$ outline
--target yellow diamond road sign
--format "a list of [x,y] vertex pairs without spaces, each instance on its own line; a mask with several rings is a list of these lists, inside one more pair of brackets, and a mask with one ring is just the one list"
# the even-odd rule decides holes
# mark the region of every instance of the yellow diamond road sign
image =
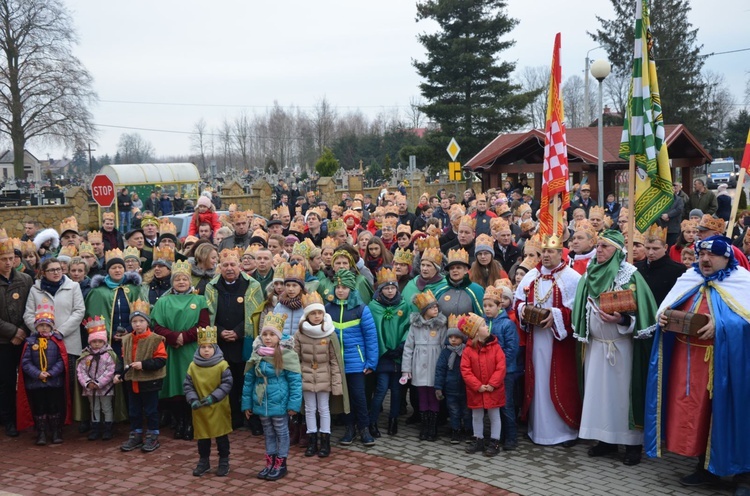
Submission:
[[447,148],[447,151],[452,160],[455,162],[456,158],[459,153],[461,149],[457,142],[456,142],[455,138],[452,138]]

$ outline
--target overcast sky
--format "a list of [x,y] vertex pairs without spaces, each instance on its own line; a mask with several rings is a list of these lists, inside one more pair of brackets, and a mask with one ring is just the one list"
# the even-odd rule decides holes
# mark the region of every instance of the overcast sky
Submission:
[[[80,40],[76,53],[93,76],[100,103],[92,110],[100,132],[94,155],[114,154],[120,134],[137,131],[154,145],[157,156],[189,153],[189,135],[116,128],[108,126],[188,132],[201,117],[213,128],[226,117],[233,118],[244,108],[249,112],[263,112],[277,100],[281,106],[295,105],[308,109],[324,96],[342,113],[353,107],[373,116],[385,107],[407,109],[410,97],[419,96],[419,78],[410,60],[424,58],[424,50],[415,37],[418,33],[434,29],[433,23],[415,23],[415,0],[317,0],[313,1],[183,0],[131,0],[125,1],[67,0]],[[510,35],[517,43],[500,57],[517,62],[517,71],[526,66],[550,65],[554,33],[562,31],[562,61],[563,79],[575,74],[583,75],[586,52],[597,46],[586,33],[599,27],[594,16],[613,17],[610,0],[509,0],[509,14],[521,22]],[[750,4],[745,0],[693,0],[690,20],[698,29],[704,53],[749,48],[750,40],[745,34],[750,23]],[[704,68],[723,73],[739,104],[750,67],[750,51],[708,58]],[[64,151],[32,144],[29,149],[40,158],[58,158]],[[604,50],[593,50],[590,58],[606,57]]]

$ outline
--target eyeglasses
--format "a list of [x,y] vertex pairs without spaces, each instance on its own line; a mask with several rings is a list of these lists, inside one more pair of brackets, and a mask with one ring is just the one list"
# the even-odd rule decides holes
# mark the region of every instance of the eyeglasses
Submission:
[[48,273],[58,273],[62,272],[62,268],[53,268],[51,269],[46,269],[45,272]]

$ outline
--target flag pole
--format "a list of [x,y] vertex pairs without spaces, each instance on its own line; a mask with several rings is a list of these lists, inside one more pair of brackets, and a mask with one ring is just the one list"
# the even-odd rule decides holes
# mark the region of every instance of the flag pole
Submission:
[[[558,230],[560,214],[560,199],[559,194],[556,194],[553,199],[553,224],[552,235],[558,235]],[[563,238],[563,236],[560,237]]]
[[635,206],[635,184],[636,180],[635,167],[635,155],[631,153],[629,160],[629,173],[628,196],[630,209],[628,215],[627,234],[627,262],[633,264],[633,244],[635,224],[635,217],[636,213]]
[[745,194],[744,189],[744,183],[746,171],[745,168],[740,168],[735,192],[735,196],[732,203],[732,207],[729,222],[727,226],[726,236],[731,239],[739,206],[740,196],[741,194]]

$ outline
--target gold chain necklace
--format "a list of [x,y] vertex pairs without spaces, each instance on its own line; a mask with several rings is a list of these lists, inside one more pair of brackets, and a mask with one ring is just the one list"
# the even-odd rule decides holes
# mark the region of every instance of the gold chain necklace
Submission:
[[551,297],[556,286],[556,278],[552,274],[552,283],[550,288],[544,296],[540,296],[540,284],[542,277],[537,278],[534,289],[534,303],[536,306],[540,306],[544,304]]

